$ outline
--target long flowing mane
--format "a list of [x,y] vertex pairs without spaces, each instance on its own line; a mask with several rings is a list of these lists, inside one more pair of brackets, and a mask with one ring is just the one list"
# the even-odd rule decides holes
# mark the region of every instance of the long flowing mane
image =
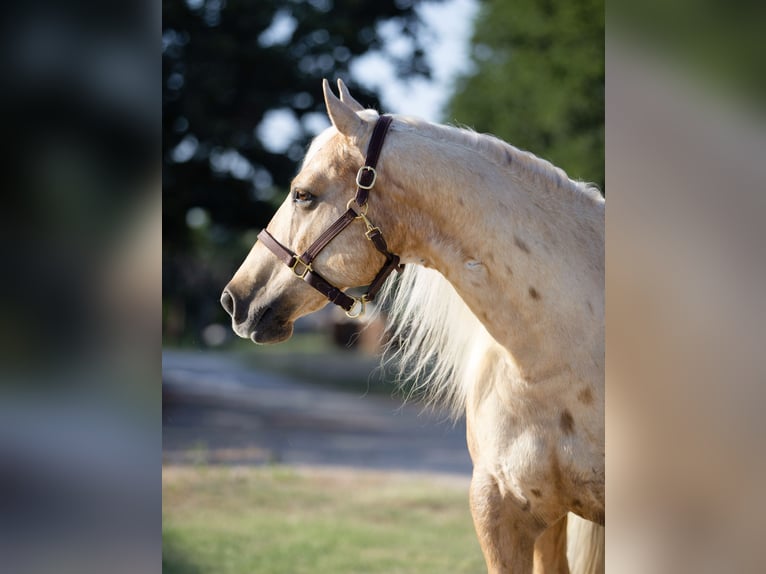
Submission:
[[394,364],[400,383],[411,382],[409,395],[415,395],[430,406],[446,406],[455,418],[464,413],[468,390],[477,380],[475,374],[483,368],[490,370],[487,360],[488,350],[495,347],[498,353],[507,354],[494,340],[445,278],[435,270],[409,264],[395,282],[390,280],[381,293],[381,306],[387,308],[389,341],[384,354],[387,363]]
[[[456,418],[465,412],[469,389],[480,392],[476,385],[488,386],[500,382],[508,384],[514,380],[516,365],[507,350],[496,342],[451,285],[438,271],[409,264],[395,281],[389,281],[380,294],[381,306],[387,309],[389,341],[384,354],[387,364],[394,364],[400,383],[407,382],[411,384],[408,396],[416,395],[429,406],[444,406]],[[416,118],[397,116],[396,130],[416,130],[422,136],[464,147],[474,153],[479,153],[513,172],[514,179],[523,181],[525,185],[540,186],[561,191],[575,202],[581,201],[603,205],[603,198],[596,186],[571,180],[564,171],[545,160],[511,145],[493,136],[466,129],[430,123]]]

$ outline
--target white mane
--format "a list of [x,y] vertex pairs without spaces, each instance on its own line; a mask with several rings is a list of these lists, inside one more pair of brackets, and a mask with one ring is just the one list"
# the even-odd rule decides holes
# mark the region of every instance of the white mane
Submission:
[[386,308],[389,315],[389,340],[385,354],[387,362],[395,362],[399,381],[413,383],[408,395],[416,395],[430,406],[446,406],[455,418],[464,414],[468,390],[477,382],[476,374],[484,370],[489,379],[493,374],[487,369],[499,367],[499,361],[494,365],[488,364],[489,348],[506,357],[508,353],[494,340],[449,283],[438,271],[409,264],[396,280],[388,281],[380,294],[381,306]]

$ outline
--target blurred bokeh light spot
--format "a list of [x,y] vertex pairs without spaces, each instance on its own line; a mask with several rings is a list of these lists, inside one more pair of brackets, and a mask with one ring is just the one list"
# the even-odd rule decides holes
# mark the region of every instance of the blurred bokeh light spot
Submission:
[[179,143],[171,152],[172,160],[177,163],[183,163],[188,161],[193,158],[198,146],[198,141],[196,137],[192,135],[187,135]]
[[211,324],[204,328],[202,332],[202,337],[204,342],[207,346],[216,347],[221,345],[226,341],[228,334],[228,329],[220,324]]
[[197,207],[193,207],[187,211],[186,220],[188,226],[193,229],[200,229],[206,227],[209,223],[210,219],[208,213],[203,208]]
[[275,14],[269,27],[260,34],[258,38],[258,42],[263,48],[279,45],[285,45],[289,43],[297,26],[297,20],[291,14],[290,10],[278,10]]
[[272,153],[285,153],[292,142],[300,136],[300,131],[298,123],[292,110],[285,108],[279,109],[271,110],[265,114],[263,120],[256,129],[256,134],[265,148]]

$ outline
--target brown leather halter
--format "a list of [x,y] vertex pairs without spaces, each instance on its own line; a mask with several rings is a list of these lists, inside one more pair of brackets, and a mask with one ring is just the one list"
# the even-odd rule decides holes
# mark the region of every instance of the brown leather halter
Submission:
[[[369,191],[373,188],[377,178],[376,166],[385,137],[393,118],[388,115],[381,115],[376,123],[368,147],[364,166],[359,169],[356,178],[357,189],[355,197],[348,201],[346,212],[324,231],[300,256],[279,242],[264,228],[257,237],[267,248],[291,269],[296,276],[302,279],[321,293],[331,302],[344,309],[349,317],[360,317],[365,311],[366,303],[372,301],[392,271],[401,271],[400,258],[389,251],[380,229],[372,224],[367,217]],[[386,261],[369,286],[366,293],[358,298],[348,295],[327,281],[313,269],[312,263],[322,250],[349,225],[356,219],[361,219],[366,226],[365,237],[386,257]],[[352,204],[356,204],[357,209],[352,208]]]

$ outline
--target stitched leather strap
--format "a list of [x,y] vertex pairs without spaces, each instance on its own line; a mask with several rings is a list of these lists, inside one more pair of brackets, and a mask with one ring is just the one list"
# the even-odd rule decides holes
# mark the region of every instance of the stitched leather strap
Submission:
[[306,250],[300,258],[307,263],[311,263],[322,250],[356,218],[357,213],[349,208],[346,212],[321,234]]
[[365,297],[367,301],[373,301],[379,291],[390,274],[394,271],[399,272],[403,270],[403,265],[400,265],[400,259],[398,255],[391,254],[389,258],[373,280],[369,286]]
[[265,246],[285,264],[291,267],[294,265],[296,258],[296,254],[284,246],[272,236],[267,229],[263,229],[258,235],[257,237]]
[[[374,169],[377,165],[385,137],[393,119],[390,115],[381,115],[377,121],[368,145],[367,154],[365,165],[360,172],[357,183],[363,184],[357,188],[355,199],[357,205],[362,206],[367,202],[369,195],[369,190],[374,183],[375,173]],[[372,170],[364,169],[366,168],[372,168]]]
[[343,308],[348,311],[353,307],[355,302],[353,298],[349,296],[323,278],[320,274],[314,271],[309,267],[310,263],[301,258],[300,261],[296,254],[284,246],[273,237],[265,228],[258,234],[258,239],[274,253],[280,260],[293,269],[296,276],[301,277],[310,285],[325,296],[333,303]]
[[342,308],[346,311],[350,311],[355,304],[355,299],[347,295],[342,291],[325,280],[322,276],[315,272],[311,271],[306,276],[304,280],[327,298],[331,302]]

